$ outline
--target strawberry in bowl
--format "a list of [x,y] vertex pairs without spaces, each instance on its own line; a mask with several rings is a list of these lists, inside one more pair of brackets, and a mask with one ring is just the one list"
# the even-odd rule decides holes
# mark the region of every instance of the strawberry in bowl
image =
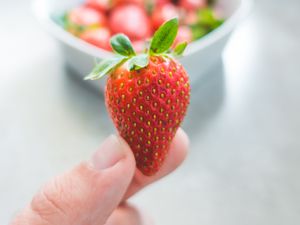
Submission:
[[79,36],[81,39],[97,47],[110,51],[111,49],[109,42],[111,35],[111,33],[109,29],[105,27],[98,27],[100,28],[85,30],[87,31],[82,32]]
[[[175,17],[179,19],[180,29],[178,38],[183,37],[188,37],[187,42],[192,42],[202,37],[218,27],[223,23],[223,19],[215,17],[213,11],[213,5],[206,0],[128,0],[85,0],[82,4],[67,11],[64,16],[63,22],[61,23],[66,30],[83,40],[99,48],[110,51],[112,49],[102,42],[107,39],[108,34],[125,33],[134,43],[141,43],[147,41],[150,36],[153,35],[154,31],[165,22]],[[209,23],[202,24],[202,10],[212,12],[205,20],[209,19]],[[103,34],[105,37],[96,37],[97,33],[99,35]],[[89,31],[93,29],[99,29],[96,31]]]
[[124,4],[119,6],[118,6],[112,10],[109,19],[109,23],[112,33],[123,33],[133,40],[144,40],[151,35],[151,27],[149,19],[144,8],[138,5],[132,4]]
[[74,35],[80,35],[84,30],[91,29],[104,26],[107,24],[107,19],[105,15],[103,13],[96,10],[95,9],[83,6],[79,6],[71,10],[67,13],[64,16],[64,28]]

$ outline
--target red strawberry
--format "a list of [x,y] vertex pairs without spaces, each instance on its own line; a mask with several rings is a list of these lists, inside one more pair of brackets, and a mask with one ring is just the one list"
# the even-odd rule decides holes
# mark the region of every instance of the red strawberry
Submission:
[[145,3],[147,0],[113,0],[113,5],[116,6],[124,4],[136,4],[143,7]]
[[102,26],[106,24],[106,19],[105,15],[91,8],[90,8],[82,6],[71,10],[68,16],[68,20],[70,23],[82,26],[90,26],[97,25]]
[[160,6],[153,11],[152,18],[152,24],[154,28],[155,29],[156,29],[162,25],[165,22],[171,19],[179,16],[179,12],[177,7],[174,5],[170,3]]
[[86,5],[89,7],[96,9],[100,11],[106,11],[110,9],[111,5],[111,0],[86,0]]
[[144,174],[151,175],[158,171],[166,157],[170,143],[184,117],[189,101],[189,92],[188,77],[182,66],[176,60],[156,56],[152,56],[147,67],[136,71],[128,71],[126,66],[120,67],[113,72],[107,81],[106,92],[106,104],[115,125],[123,138],[127,141],[135,155],[137,166]]
[[152,0],[154,1],[156,6],[161,6],[165,4],[167,4],[171,2],[171,0]]
[[111,48],[109,42],[111,35],[109,29],[102,27],[101,28],[93,29],[84,31],[80,36],[81,39],[91,44],[103,49],[107,50],[111,50]]
[[[178,19],[172,19],[163,25],[155,34],[150,45],[150,51],[146,54],[136,55],[128,38],[123,35],[116,35],[111,40],[112,48],[121,55],[114,58],[102,61],[93,71],[87,79],[97,79],[106,74],[109,73],[106,85],[105,100],[109,113],[117,129],[122,137],[128,142],[135,156],[137,168],[144,174],[149,176],[155,174],[159,169],[167,156],[170,144],[185,115],[190,99],[190,89],[188,76],[182,65],[177,62],[168,52],[169,48],[175,39],[178,27]],[[174,51],[175,55],[181,54],[186,45],[184,44],[176,47]]]
[[206,7],[207,3],[206,0],[180,0],[179,5],[183,8],[190,11],[194,11],[198,9]]
[[139,39],[144,39],[150,36],[151,35],[151,31],[150,22],[145,11],[142,7],[132,4],[128,4],[130,5],[122,5],[112,10],[110,17],[110,28],[113,33],[123,33],[128,36],[132,39],[136,40]]

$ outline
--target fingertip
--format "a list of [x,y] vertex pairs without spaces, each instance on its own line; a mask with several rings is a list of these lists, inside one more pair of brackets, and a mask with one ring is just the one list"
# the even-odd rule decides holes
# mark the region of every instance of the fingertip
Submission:
[[181,140],[181,141],[186,147],[187,149],[189,146],[189,138],[185,131],[181,128],[179,128],[175,136]]
[[133,166],[134,169],[136,166],[136,162],[132,151],[129,145],[128,144],[121,136],[117,135],[116,137],[120,143],[120,144],[123,148],[124,152],[125,152],[126,156]]
[[90,161],[92,166],[97,170],[100,171],[111,168],[116,164],[121,161],[125,159],[129,165],[128,166],[133,168],[135,167],[135,163],[133,155],[131,150],[127,143],[119,136],[114,135],[110,135],[102,144],[98,150],[93,154]]

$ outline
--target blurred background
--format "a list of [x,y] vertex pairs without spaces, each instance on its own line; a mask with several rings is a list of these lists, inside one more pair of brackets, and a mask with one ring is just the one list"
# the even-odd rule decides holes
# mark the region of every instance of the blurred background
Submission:
[[[191,146],[189,156],[182,166],[171,175],[146,189],[131,200],[152,215],[157,224],[171,225],[266,225],[295,225],[300,223],[300,138],[300,25],[300,0],[261,0],[255,2],[251,14],[241,22],[230,38],[223,53],[223,60],[216,63],[192,85],[192,99],[188,115],[183,126],[191,138]],[[90,156],[103,140],[115,130],[105,111],[102,94],[91,89],[66,66],[58,45],[41,27],[33,16],[28,0],[0,1],[0,153],[0,224],[7,224],[15,214],[29,202],[32,196],[44,182]]]

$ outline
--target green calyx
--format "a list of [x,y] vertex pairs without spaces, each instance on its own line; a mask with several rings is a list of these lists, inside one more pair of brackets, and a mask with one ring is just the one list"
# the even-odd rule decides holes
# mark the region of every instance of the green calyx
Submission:
[[108,74],[118,67],[126,62],[130,71],[134,70],[138,70],[145,67],[149,64],[149,57],[152,56],[175,57],[180,57],[183,53],[187,45],[187,42],[179,43],[174,49],[170,50],[170,49],[176,37],[178,29],[178,19],[174,18],[166,22],[155,32],[153,37],[150,43],[149,49],[146,49],[145,53],[136,54],[129,39],[126,35],[122,34],[118,34],[113,36],[110,41],[111,47],[116,54],[117,55],[111,58],[102,60],[99,64],[97,64],[90,74],[84,78],[87,80],[94,80],[99,79],[105,75]]

